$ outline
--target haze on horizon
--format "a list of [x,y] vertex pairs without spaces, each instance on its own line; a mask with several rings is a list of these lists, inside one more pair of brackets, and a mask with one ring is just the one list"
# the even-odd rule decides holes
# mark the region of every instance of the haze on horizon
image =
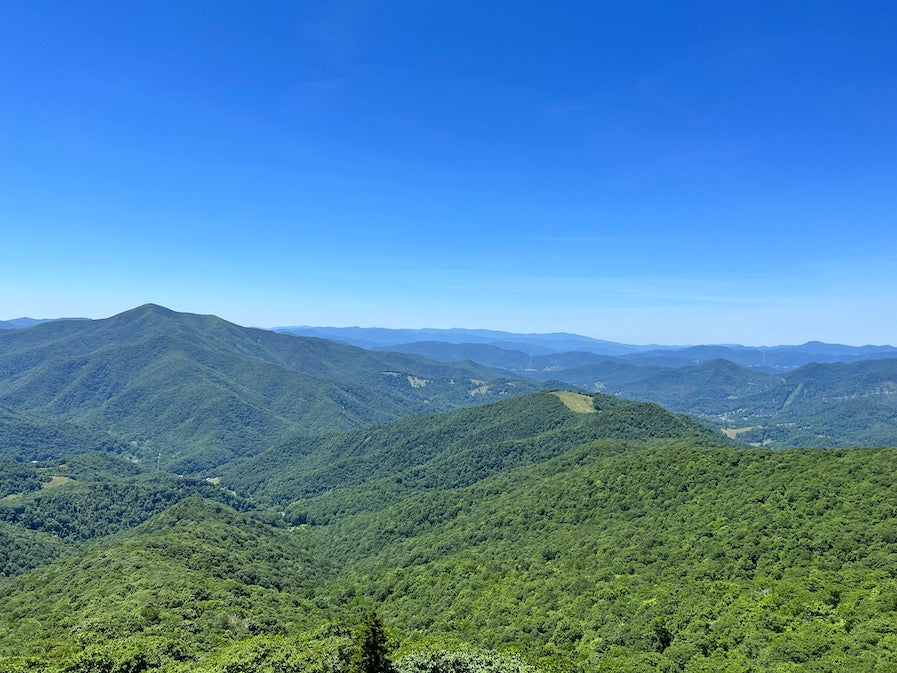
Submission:
[[629,3],[616,5],[435,3],[413,8],[381,2],[336,2],[313,6],[137,3],[35,3],[8,2],[0,28],[0,230],[0,318],[77,316],[105,317],[150,301],[181,311],[212,313],[246,326],[305,325],[486,328],[516,332],[570,332],[626,343],[777,345],[817,340],[859,345],[893,343],[897,332],[897,130],[892,115],[897,106],[897,8],[891,3]]

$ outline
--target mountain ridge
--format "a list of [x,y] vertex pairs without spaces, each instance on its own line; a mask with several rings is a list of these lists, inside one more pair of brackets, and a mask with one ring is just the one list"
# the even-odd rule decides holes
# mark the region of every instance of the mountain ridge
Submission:
[[802,364],[809,362],[811,357],[835,358],[849,358],[843,361],[853,361],[874,356],[897,356],[897,347],[889,345],[851,345],[810,340],[801,344],[783,344],[768,346],[748,346],[737,344],[664,345],[650,344],[641,345],[610,341],[566,332],[550,333],[517,333],[504,331],[461,328],[407,328],[297,326],[270,328],[278,332],[322,337],[371,349],[389,350],[419,342],[426,342],[459,345],[487,344],[512,350],[517,349],[534,356],[569,351],[582,351],[602,355],[629,357],[634,360],[669,355],[692,361],[724,357],[740,364],[762,366],[764,358],[773,358],[773,367],[793,367],[792,360],[803,358]]
[[403,415],[445,410],[538,389],[542,384],[511,380],[507,373],[472,363],[450,364],[434,362],[417,356],[374,352],[320,339],[297,337],[239,326],[214,316],[179,313],[151,303],[102,320],[46,322],[24,330],[0,331],[0,404],[19,411],[108,433],[118,441],[137,443],[132,450],[143,459],[161,461],[182,471],[194,471],[243,453],[251,453],[295,433],[314,434],[388,422]]

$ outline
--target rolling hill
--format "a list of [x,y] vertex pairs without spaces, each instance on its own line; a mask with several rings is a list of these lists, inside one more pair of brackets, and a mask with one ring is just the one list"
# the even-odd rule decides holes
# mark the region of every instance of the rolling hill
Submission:
[[[45,660],[63,659],[86,646],[121,640],[146,659],[158,658],[176,661],[191,652],[208,650],[238,638],[261,632],[281,633],[309,624],[308,613],[322,614],[308,599],[329,568],[310,553],[305,543],[295,535],[268,526],[215,502],[196,497],[184,500],[137,527],[92,548],[0,585],[0,600],[4,614],[3,636],[0,640],[0,661],[41,656]],[[87,657],[102,658],[87,646]],[[44,606],[39,615],[33,608],[38,605]]]
[[299,523],[330,521],[351,513],[376,510],[395,499],[431,490],[463,488],[497,473],[525,465],[541,462],[585,442],[600,439],[643,441],[661,438],[687,440],[695,444],[727,444],[723,436],[687,417],[675,415],[654,404],[629,402],[602,395],[542,392],[437,416],[426,415],[402,420],[385,427],[317,438],[299,438],[224,467],[220,482],[241,495],[286,509],[287,519]]
[[445,632],[486,647],[519,646],[523,636],[530,659],[567,670],[806,671],[833,670],[877,671],[897,657],[897,579],[897,534],[890,513],[895,492],[894,450],[810,451],[692,447],[685,442],[655,441],[647,443],[599,442],[578,447],[546,462],[505,473],[463,489],[415,495],[373,514],[361,513],[329,526],[309,526],[310,536],[376,597],[386,618],[407,633]]
[[301,338],[241,327],[212,316],[177,313],[154,305],[148,305],[102,320],[68,320],[43,323],[27,329],[0,331],[0,403],[17,413],[75,425],[130,444],[130,451],[142,460],[183,473],[216,465],[238,455],[248,455],[296,433],[313,434],[383,423],[415,413],[443,411],[535,390],[535,384],[510,380],[506,373],[472,363],[444,364],[409,355],[378,353],[314,338]]
[[742,441],[769,444],[780,447],[836,447],[897,445],[897,359],[877,359],[850,363],[811,364],[777,375],[744,368],[723,359],[680,368],[637,367],[614,361],[563,372],[552,372],[552,376],[587,390],[598,390],[621,397],[654,401],[678,412],[690,414],[729,430]]
[[66,459],[24,463],[0,459],[0,577],[11,576],[45,564],[56,557],[71,553],[98,539],[135,526],[180,501],[192,496],[202,496],[246,511],[251,505],[212,483],[154,471],[146,471],[132,461],[104,451],[94,451],[71,456]]
[[[516,669],[465,667],[483,650],[518,653],[533,664],[557,671],[756,671],[885,670],[897,655],[897,529],[892,522],[897,478],[893,449],[771,451],[737,446],[692,421],[651,405],[566,393],[541,393],[443,415],[407,419],[375,431],[342,434],[310,449],[298,439],[262,454],[252,468],[271,471],[241,488],[259,501],[282,502],[299,496],[296,511],[331,501],[346,507],[293,527],[289,515],[270,524],[199,496],[187,497],[151,518],[40,568],[0,581],[0,671],[206,671],[341,670],[340,657],[351,645],[350,628],[374,605],[403,645],[397,655],[414,673]],[[476,456],[501,459],[483,469],[465,470]],[[468,663],[427,669],[423,660]],[[322,466],[335,459],[342,467],[328,475]],[[273,481],[277,472],[292,471],[293,477]],[[380,502],[366,499],[385,490]]]
[[[888,671],[897,657],[897,553],[895,449],[787,450],[748,447],[648,399],[713,420],[741,441],[834,444],[845,437],[888,437],[894,431],[897,360],[813,364],[773,374],[721,359],[671,366],[587,352],[515,353],[500,345],[413,343],[414,353],[393,353],[239,327],[211,316],[180,314],[150,304],[101,321],[55,321],[0,333],[0,668],[1,673],[200,673],[347,672],[359,642],[359,625],[374,607],[393,636],[398,673],[709,671]],[[425,359],[445,355],[516,360],[531,382],[483,364]],[[592,393],[540,389],[563,377]]]

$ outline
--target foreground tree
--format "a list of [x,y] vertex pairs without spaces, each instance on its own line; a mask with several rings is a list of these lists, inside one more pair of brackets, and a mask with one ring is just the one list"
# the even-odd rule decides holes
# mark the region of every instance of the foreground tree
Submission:
[[389,657],[389,645],[384,623],[375,611],[371,610],[360,626],[353,651],[349,669],[350,673],[394,673],[395,669]]

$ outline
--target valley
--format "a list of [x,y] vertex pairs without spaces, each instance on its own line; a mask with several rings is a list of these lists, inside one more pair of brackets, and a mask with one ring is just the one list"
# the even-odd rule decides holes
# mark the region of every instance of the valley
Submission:
[[[359,627],[372,609],[386,623],[398,672],[760,671],[883,670],[897,658],[896,448],[751,448],[768,426],[733,417],[726,432],[651,401],[629,401],[621,390],[641,391],[708,421],[698,407],[725,415],[732,396],[781,422],[785,409],[799,429],[825,414],[845,446],[867,443],[837,416],[853,408],[852,424],[879,413],[888,432],[887,405],[859,414],[856,405],[887,396],[890,359],[802,366],[778,375],[717,360],[675,368],[604,361],[581,368],[577,352],[549,356],[576,365],[527,375],[468,360],[446,362],[239,327],[215,318],[145,306],[105,320],[49,322],[0,334],[0,437],[0,671],[59,673],[106,671],[213,672],[344,671],[357,650]],[[582,384],[612,372],[621,383],[607,395]]]
[[[735,428],[740,441],[777,448],[806,447],[897,446],[897,350],[889,346],[855,347],[814,342],[796,346],[753,348],[741,346],[658,347],[617,344],[570,335],[520,335],[501,333],[501,342],[492,334],[473,331],[378,331],[379,343],[393,339],[389,346],[376,346],[447,362],[473,362],[506,370],[510,375],[536,382],[556,382],[585,391],[655,402],[677,412],[690,414],[730,434]],[[364,330],[345,331],[317,327],[317,332],[338,336],[355,343],[374,343]],[[488,338],[482,342],[434,341],[403,341],[423,334],[455,339]]]
[[885,2],[382,2],[92,2],[8,0],[0,9],[0,673],[897,673],[897,39],[897,4]]

